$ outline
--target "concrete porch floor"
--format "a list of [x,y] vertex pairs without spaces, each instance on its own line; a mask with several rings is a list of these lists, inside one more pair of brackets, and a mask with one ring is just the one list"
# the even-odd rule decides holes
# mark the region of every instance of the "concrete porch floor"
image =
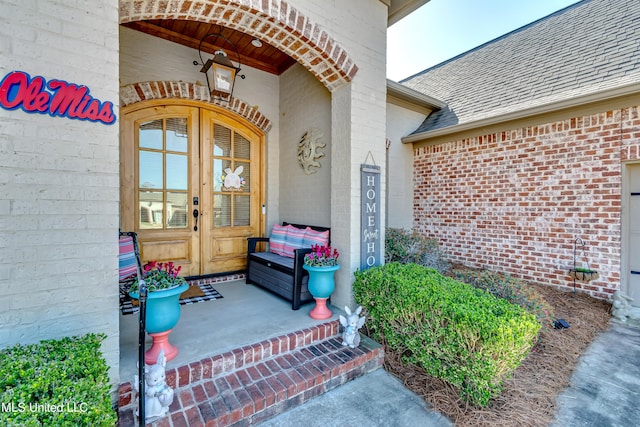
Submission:
[[[176,358],[167,363],[167,369],[176,367],[253,343],[337,319],[344,312],[333,306],[329,307],[335,313],[331,319],[319,321],[309,317],[309,313],[314,306],[313,302],[302,305],[298,311],[292,311],[290,302],[254,285],[246,285],[244,280],[212,283],[213,287],[222,295],[222,299],[181,306],[182,310],[180,320],[169,337],[171,343],[178,347],[179,353]],[[137,371],[136,364],[138,356],[138,314],[124,315],[120,314],[120,383],[132,381]],[[150,349],[151,339],[147,335],[145,347]]]

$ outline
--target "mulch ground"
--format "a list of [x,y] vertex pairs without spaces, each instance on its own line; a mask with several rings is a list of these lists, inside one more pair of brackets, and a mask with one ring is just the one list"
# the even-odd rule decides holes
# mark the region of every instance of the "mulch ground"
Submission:
[[540,331],[538,343],[509,380],[505,381],[503,392],[485,408],[472,407],[460,399],[456,390],[445,382],[430,377],[420,368],[413,366],[406,366],[400,361],[400,356],[389,349],[385,349],[385,369],[403,381],[406,387],[424,398],[431,408],[446,416],[459,427],[468,426],[548,426],[553,419],[556,409],[556,396],[569,385],[569,379],[579,358],[598,333],[606,329],[610,318],[610,303],[592,298],[586,295],[560,291],[550,287],[530,284],[535,287],[554,308],[556,318],[566,319],[571,326],[567,329],[549,329]]

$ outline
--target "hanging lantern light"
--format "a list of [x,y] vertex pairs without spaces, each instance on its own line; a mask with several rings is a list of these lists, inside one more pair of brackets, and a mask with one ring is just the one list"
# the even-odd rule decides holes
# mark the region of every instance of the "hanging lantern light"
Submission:
[[[219,34],[208,34],[200,41],[199,52],[202,67],[200,71],[205,74],[209,91],[214,99],[225,101],[229,101],[233,93],[236,76],[240,76],[243,80],[246,76],[237,74],[241,71],[240,64],[240,57],[234,44],[227,38]],[[204,62],[202,58],[202,45],[205,39],[212,37],[220,38],[233,48],[228,50],[233,52],[237,60],[237,66],[230,60],[226,52],[221,49],[216,50],[213,57]],[[194,64],[199,65],[196,61]]]

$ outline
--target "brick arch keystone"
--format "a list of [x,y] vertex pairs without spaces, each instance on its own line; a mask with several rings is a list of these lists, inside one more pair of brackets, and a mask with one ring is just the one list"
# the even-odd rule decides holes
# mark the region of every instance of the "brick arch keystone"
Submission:
[[120,88],[120,103],[122,107],[144,101],[156,99],[183,99],[200,101],[209,103],[224,108],[241,116],[253,124],[266,133],[268,133],[272,126],[270,120],[263,115],[258,109],[237,98],[233,98],[228,102],[219,101],[211,98],[208,88],[204,86],[186,82],[164,81],[152,81],[132,84]]
[[343,48],[319,25],[283,0],[170,0],[120,0],[120,23],[132,22],[151,19],[171,19],[190,20],[215,24],[241,31],[268,43],[286,53],[310,71],[328,90],[332,91],[350,82],[358,71],[358,67]]

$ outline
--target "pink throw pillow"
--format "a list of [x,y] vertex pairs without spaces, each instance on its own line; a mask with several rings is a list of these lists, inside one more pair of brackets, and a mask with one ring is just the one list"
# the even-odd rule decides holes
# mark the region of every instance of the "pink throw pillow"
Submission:
[[303,240],[305,235],[305,229],[300,229],[292,225],[288,225],[284,248],[284,256],[292,258],[295,256],[294,250],[304,248]]
[[305,235],[303,241],[304,247],[310,247],[314,245],[325,246],[329,246],[329,230],[327,230],[322,232],[314,230],[308,226],[305,230]]
[[269,241],[269,248],[271,252],[280,255],[285,255],[285,251],[284,251],[286,235],[287,231],[287,227],[281,225],[275,224],[273,227],[271,235]]

